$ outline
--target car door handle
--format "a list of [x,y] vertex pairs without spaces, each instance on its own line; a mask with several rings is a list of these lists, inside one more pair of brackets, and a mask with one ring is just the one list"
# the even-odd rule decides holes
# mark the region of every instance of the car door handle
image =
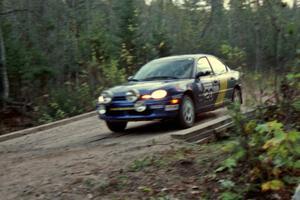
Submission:
[[214,80],[213,82],[214,84],[218,84],[220,82],[218,80]]

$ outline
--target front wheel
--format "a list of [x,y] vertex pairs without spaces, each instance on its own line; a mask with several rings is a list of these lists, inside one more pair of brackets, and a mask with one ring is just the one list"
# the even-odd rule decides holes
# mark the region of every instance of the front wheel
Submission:
[[193,100],[189,96],[185,95],[182,99],[182,101],[180,107],[178,118],[178,121],[181,128],[189,128],[193,126],[194,125],[195,117],[195,109]]
[[118,132],[116,133],[121,132],[122,132],[126,129],[127,123],[128,122],[114,122],[106,121],[107,127],[113,132]]

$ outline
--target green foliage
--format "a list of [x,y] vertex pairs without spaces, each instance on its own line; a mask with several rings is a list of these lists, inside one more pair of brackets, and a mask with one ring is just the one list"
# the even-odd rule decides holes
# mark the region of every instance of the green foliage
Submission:
[[221,166],[215,170],[215,172],[219,172],[225,170],[229,169],[227,170],[231,171],[235,168],[237,164],[237,160],[233,158],[229,158],[225,160],[224,160],[222,164],[222,166]]
[[232,67],[235,68],[240,68],[245,66],[246,57],[246,53],[244,51],[237,47],[233,47],[228,44],[224,44],[220,46],[220,51],[224,58],[226,63],[227,64]]
[[117,14],[119,17],[119,29],[120,33],[119,36],[121,41],[120,46],[120,58],[119,63],[126,71],[126,73],[130,74],[136,71],[137,67],[138,55],[138,50],[137,46],[139,37],[139,17],[140,13],[134,0],[123,0],[118,3],[119,11]]
[[233,181],[229,180],[220,180],[219,183],[220,183],[222,188],[227,189],[232,189],[235,185],[235,183]]
[[134,160],[132,164],[130,166],[130,170],[133,171],[140,171],[149,166],[152,166],[161,167],[166,165],[166,162],[163,160],[155,156],[147,156],[141,159]]
[[69,88],[64,88],[58,89],[51,91],[48,97],[45,97],[47,102],[46,104],[44,100],[41,104],[39,110],[38,110],[41,115],[39,119],[40,123],[44,123],[53,121],[58,119],[62,119],[66,117],[70,117],[81,113],[87,110],[91,110],[96,105],[93,105],[94,99],[92,95],[89,87],[86,83],[82,83],[80,86],[73,88],[67,89]]
[[231,192],[224,192],[221,197],[222,199],[223,200],[238,200],[243,199],[241,195]]
[[125,70],[123,69],[119,69],[117,65],[117,61],[112,60],[112,61],[104,66],[102,70],[103,70],[105,80],[106,84],[104,85],[109,86],[113,86],[124,83],[126,81],[126,77]]
[[[233,172],[233,168],[237,168],[237,163],[242,163],[247,162],[247,167],[249,165],[248,174],[244,174],[247,178],[248,183],[252,183],[254,187],[259,187],[257,183],[261,183],[261,188],[262,192],[273,190],[277,190],[284,189],[284,185],[293,185],[296,183],[289,181],[294,178],[287,178],[287,175],[291,176],[291,172],[299,169],[299,161],[300,155],[298,150],[300,142],[300,132],[295,130],[287,131],[283,130],[283,124],[275,121],[257,124],[255,129],[248,128],[244,129],[245,133],[250,135],[249,139],[242,136],[239,138],[239,142],[232,144],[237,145],[230,148],[231,152],[231,156],[225,160],[221,166],[215,171],[219,172],[227,169],[231,172]],[[227,181],[221,183],[223,189],[231,189],[232,183]],[[253,126],[253,121],[246,124],[246,127]],[[245,142],[248,142],[247,149],[243,149],[240,147],[245,147]]]
[[149,157],[145,157],[145,158],[137,160],[134,161],[130,167],[131,170],[134,171],[140,171],[146,167],[151,165],[153,160],[153,159]]
[[298,100],[292,103],[293,108],[294,107],[297,112],[300,112],[300,100]]
[[149,193],[153,191],[152,188],[144,186],[140,186],[139,188],[138,186],[138,189],[145,193]]
[[[240,199],[234,195],[248,196],[252,193],[256,193],[260,191],[262,196],[268,192],[284,191],[289,192],[298,183],[300,183],[299,175],[300,157],[300,135],[298,123],[299,113],[295,107],[291,104],[285,102],[293,102],[300,97],[294,93],[295,79],[296,75],[289,75],[287,79],[282,82],[286,89],[285,93],[282,93],[281,101],[278,106],[259,107],[260,111],[249,121],[247,117],[239,111],[238,105],[234,105],[230,107],[230,112],[234,121],[237,140],[227,144],[223,149],[226,152],[231,154],[216,170],[217,173],[226,170],[233,175],[234,182],[226,180],[219,181],[224,192],[222,198],[225,199]],[[239,174],[239,170],[243,170],[243,177],[235,177],[235,174]],[[238,186],[243,184],[243,188]]]

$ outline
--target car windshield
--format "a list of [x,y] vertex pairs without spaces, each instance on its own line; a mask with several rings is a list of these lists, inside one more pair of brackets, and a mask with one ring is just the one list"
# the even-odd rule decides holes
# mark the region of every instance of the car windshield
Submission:
[[146,80],[167,79],[180,79],[189,78],[192,76],[194,64],[194,59],[190,58],[189,59],[165,60],[153,61],[148,63],[141,68],[136,74],[133,78],[133,79],[138,80]]

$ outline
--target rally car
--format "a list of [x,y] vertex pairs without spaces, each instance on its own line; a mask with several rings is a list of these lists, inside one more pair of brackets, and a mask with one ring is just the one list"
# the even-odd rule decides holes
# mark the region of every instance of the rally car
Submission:
[[153,60],[145,65],[133,76],[128,78],[128,83],[103,91],[98,100],[97,111],[101,120],[105,120],[109,129],[114,132],[121,132],[125,130],[128,121],[138,121],[162,119],[174,119],[181,128],[188,128],[193,126],[196,115],[200,112],[204,112],[213,110],[232,102],[237,102],[242,103],[242,90],[240,80],[240,73],[231,69],[215,56],[203,54],[197,54],[193,55],[185,55],[166,57]]

